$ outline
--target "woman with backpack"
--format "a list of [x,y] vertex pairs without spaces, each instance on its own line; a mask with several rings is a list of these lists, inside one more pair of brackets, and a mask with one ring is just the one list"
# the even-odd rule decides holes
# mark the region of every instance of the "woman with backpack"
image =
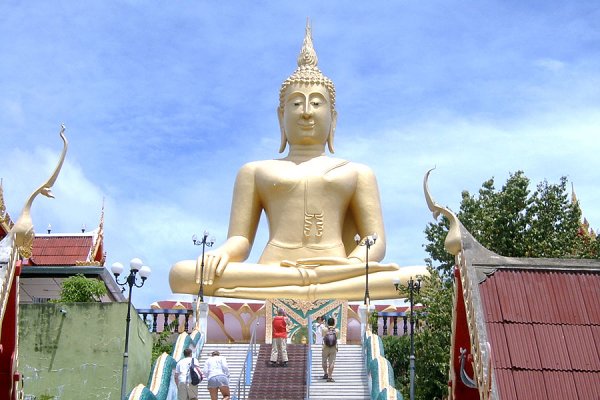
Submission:
[[211,357],[206,360],[203,370],[202,369],[203,374],[207,379],[207,387],[210,394],[211,400],[218,400],[218,392],[220,391],[223,396],[223,400],[230,400],[229,377],[229,371],[226,359],[224,356],[220,356],[220,352],[215,350],[211,353]]
[[335,328],[335,319],[331,317],[327,321],[327,326],[322,327],[323,344],[322,351],[322,365],[324,372],[323,379],[327,379],[328,382],[335,382],[332,376],[338,349],[337,342],[337,338],[339,334],[339,330]]

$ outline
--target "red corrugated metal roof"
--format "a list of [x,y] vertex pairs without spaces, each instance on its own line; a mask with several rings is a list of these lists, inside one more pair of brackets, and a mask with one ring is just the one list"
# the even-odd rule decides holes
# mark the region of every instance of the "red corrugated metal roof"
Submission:
[[600,391],[600,373],[596,372],[590,373],[581,372],[573,375],[576,387],[576,392],[578,397],[573,396],[569,398],[588,399],[598,399]]
[[504,328],[504,324],[498,323],[491,323],[487,325],[488,331],[490,338],[490,342],[497,344],[494,348],[493,358],[492,358],[494,367],[499,368],[509,368],[512,366],[509,352],[508,347],[506,340],[506,336]]
[[579,288],[578,297],[579,295],[585,305],[585,309],[591,324],[596,325],[600,325],[600,274],[582,274],[578,276]]
[[[554,400],[562,400],[574,398],[573,394],[577,392],[573,374],[572,372],[556,371],[545,371],[542,373],[547,390],[547,396],[543,399]],[[560,384],[556,385],[558,381]]]
[[492,350],[492,358],[496,386],[501,399],[600,399],[600,273],[595,271],[537,270],[515,268],[498,270],[479,285],[483,313]]
[[567,349],[567,340],[562,325],[545,325],[537,324],[534,325],[535,339],[538,342],[544,343],[545,346],[555,350],[551,352],[544,351],[540,353],[541,364],[545,368],[551,370],[568,370],[572,369],[569,352]]
[[538,348],[535,344],[536,340],[534,332],[533,325],[529,324],[515,323],[505,324],[505,332],[512,366],[521,369],[541,369],[541,362]]
[[500,399],[517,399],[517,391],[515,387],[515,381],[513,375],[513,371],[510,369],[497,369],[494,371],[495,375],[495,383]]
[[[520,275],[514,271],[504,271],[503,278],[496,281],[497,295],[502,313],[503,321],[520,322],[527,322],[531,321],[531,316],[527,299],[525,294],[527,290]],[[511,299],[511,301],[501,301],[504,299]]]
[[41,266],[47,266],[60,265],[62,266],[75,265],[77,261],[84,262],[88,261],[88,258],[92,249],[93,241],[92,236],[36,236],[34,240],[31,260],[34,265]]
[[593,338],[590,326],[578,325],[564,325],[563,330],[567,339],[567,348],[569,352],[573,369],[577,370],[592,371],[596,371],[600,372],[600,358],[595,344]]
[[[547,386],[543,374],[530,370],[517,370],[513,371],[513,375],[518,396],[515,398],[521,400],[533,400],[535,399],[544,400],[548,399],[548,391],[552,391],[552,386]],[[521,388],[527,387],[526,391]]]
[[529,271],[522,271],[521,274],[517,275],[517,279],[522,279],[526,288],[524,297],[526,304],[530,311],[531,316],[529,320],[524,322],[551,323],[559,318],[558,305],[552,285],[552,274],[539,275],[535,272]]

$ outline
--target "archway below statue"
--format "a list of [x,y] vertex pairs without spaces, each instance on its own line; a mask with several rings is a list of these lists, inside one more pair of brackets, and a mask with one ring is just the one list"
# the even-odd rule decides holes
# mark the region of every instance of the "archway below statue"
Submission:
[[313,324],[318,316],[323,316],[326,321],[329,317],[333,317],[340,332],[339,343],[345,345],[347,336],[347,324],[348,318],[347,314],[348,306],[348,302],[344,300],[335,300],[331,299],[312,301],[293,299],[269,299],[265,301],[266,318],[265,329],[265,343],[272,343],[272,320],[280,308],[284,309],[288,322],[288,342],[305,344],[309,342],[308,335],[309,328],[312,332]]

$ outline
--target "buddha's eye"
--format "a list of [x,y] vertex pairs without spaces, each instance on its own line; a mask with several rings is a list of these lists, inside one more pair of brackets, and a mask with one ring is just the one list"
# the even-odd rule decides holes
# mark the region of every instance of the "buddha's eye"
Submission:
[[297,107],[303,104],[302,103],[301,101],[295,101],[294,100],[293,105]]
[[312,106],[317,107],[321,105],[321,102],[319,101],[312,101],[311,104]]

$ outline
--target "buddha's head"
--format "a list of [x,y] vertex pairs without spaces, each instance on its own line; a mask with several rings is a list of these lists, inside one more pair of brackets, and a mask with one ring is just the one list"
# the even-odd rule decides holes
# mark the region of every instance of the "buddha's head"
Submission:
[[306,32],[302,48],[297,62],[298,66],[294,73],[283,82],[280,92],[280,103],[278,109],[278,114],[281,132],[281,138],[280,153],[284,151],[287,143],[294,144],[314,144],[327,142],[330,153],[334,153],[333,141],[337,115],[335,108],[335,89],[332,81],[323,74],[317,66],[318,59],[313,46],[310,26],[307,21]]

